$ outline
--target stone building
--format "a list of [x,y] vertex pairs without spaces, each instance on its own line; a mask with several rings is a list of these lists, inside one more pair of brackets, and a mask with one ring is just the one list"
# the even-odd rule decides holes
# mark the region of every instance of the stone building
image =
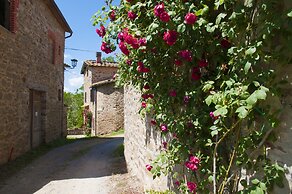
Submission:
[[114,76],[117,71],[117,63],[109,62],[101,62],[101,53],[97,51],[97,60],[88,60],[84,62],[80,73],[84,75],[84,102],[85,118],[88,114],[92,115],[91,121],[92,135],[94,136],[109,133],[123,128],[124,124],[124,117],[123,92],[123,88],[115,88]]
[[[1,117],[0,128],[0,165],[14,159],[18,156],[39,145],[50,141],[62,136],[65,130],[64,115],[63,93],[64,77],[64,48],[65,38],[72,36],[72,31],[56,4],[53,0],[39,0],[35,1],[27,0],[2,0],[0,3],[0,102],[0,113]],[[65,37],[65,32],[70,33]]]

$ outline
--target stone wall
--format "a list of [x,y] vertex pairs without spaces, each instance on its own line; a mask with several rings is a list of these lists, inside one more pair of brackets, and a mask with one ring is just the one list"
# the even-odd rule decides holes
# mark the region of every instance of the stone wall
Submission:
[[[150,163],[159,153],[161,149],[161,138],[159,133],[157,133],[149,123],[149,118],[142,118],[138,113],[141,103],[139,102],[140,94],[132,87],[125,87],[124,99],[125,107],[124,111],[125,139],[125,156],[127,163],[128,170],[133,174],[137,176],[144,185],[145,190],[149,189],[160,190],[166,190],[171,185],[171,181],[165,177],[153,181],[151,173],[145,170],[145,165]],[[282,68],[277,73],[279,75],[279,80],[285,80],[289,82],[283,86],[283,95],[280,99],[276,98],[270,99],[275,108],[281,110],[279,117],[281,123],[279,127],[275,129],[277,131],[279,139],[269,151],[269,157],[285,167],[286,173],[286,178],[284,181],[285,187],[281,188],[275,187],[273,194],[292,193],[292,143],[291,145],[292,136],[292,68],[287,65],[286,67]]]
[[159,179],[152,180],[152,174],[146,170],[145,165],[150,164],[152,160],[154,160],[159,153],[160,153],[162,140],[159,131],[155,130],[149,123],[149,118],[142,118],[138,112],[142,104],[139,101],[141,94],[137,90],[127,85],[124,89],[124,107],[125,105],[124,114],[125,138],[125,158],[127,163],[128,171],[133,174],[137,176],[144,185],[144,190],[166,190],[168,182],[167,181],[167,177],[163,176]]
[[96,135],[107,134],[120,129],[124,128],[124,110],[123,95],[124,93],[123,88],[115,88],[115,83],[113,82],[111,83],[107,83],[99,86],[95,88],[96,93],[96,105],[93,110],[94,120],[95,123],[94,128],[93,135]]
[[[0,113],[1,117],[0,128],[0,164],[7,162],[9,158],[13,159],[27,151],[31,148],[30,129],[30,90],[42,91],[45,95],[43,101],[45,109],[42,113],[44,127],[45,141],[48,142],[60,136],[62,132],[63,104],[62,98],[64,78],[63,73],[64,39],[65,31],[43,0],[37,1],[25,0],[21,0],[19,6],[16,19],[17,29],[14,34],[0,25]],[[51,59],[52,53],[55,53],[54,64]],[[54,43],[54,51],[51,46],[52,38]]]

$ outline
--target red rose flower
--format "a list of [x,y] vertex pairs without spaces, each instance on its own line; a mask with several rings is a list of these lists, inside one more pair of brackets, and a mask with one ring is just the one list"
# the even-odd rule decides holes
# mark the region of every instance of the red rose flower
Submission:
[[106,33],[105,27],[102,25],[101,25],[100,29],[96,29],[96,33],[101,37],[105,37],[104,36]]
[[107,54],[111,53],[112,51],[109,44],[105,43],[107,42],[102,42],[101,49],[101,50]]
[[169,14],[166,12],[162,12],[159,17],[161,21],[165,22],[169,22],[170,18]]
[[198,67],[194,67],[192,70],[192,75],[191,76],[194,81],[195,79],[195,81],[200,79],[201,77],[200,69]]
[[160,16],[164,11],[165,13],[164,7],[164,3],[163,3],[156,5],[154,8],[154,12],[155,16],[160,17]]
[[192,55],[191,51],[187,50],[181,50],[183,51],[179,51],[178,53],[180,57],[186,61],[191,62],[192,60]]
[[147,170],[150,171],[151,171],[151,170],[153,167],[151,165],[147,164],[146,167]]
[[146,38],[140,38],[138,41],[139,45],[142,46],[146,46],[147,45],[147,41]]
[[125,42],[120,42],[119,45],[120,50],[121,50],[127,57],[130,53],[127,47],[124,43]]
[[174,97],[178,96],[177,95],[176,91],[175,90],[171,90],[169,93],[169,96]]
[[145,108],[146,108],[147,105],[146,102],[143,101],[141,104],[142,107]]
[[183,64],[181,60],[176,59],[174,62],[176,66],[181,66]]
[[231,47],[231,43],[225,38],[223,39],[222,39],[220,43],[222,47],[227,49]]
[[129,11],[128,12],[128,18],[132,20],[135,20],[137,16],[137,14],[133,12]]
[[114,21],[116,17],[115,12],[115,10],[112,10],[110,13],[109,17],[111,21]]
[[197,185],[195,183],[191,182],[187,182],[187,186],[190,192],[195,193],[196,193]]
[[145,84],[143,88],[146,90],[150,89],[150,86],[147,84]]
[[178,37],[178,33],[177,32],[172,30],[168,30],[167,32],[164,32],[163,40],[169,45],[171,46],[174,45]]
[[150,119],[152,120],[150,121],[152,125],[156,125],[157,123],[154,119]]
[[208,62],[205,60],[200,60],[198,63],[198,65],[200,68],[207,67],[208,66]]
[[129,60],[129,59],[125,62],[129,65],[133,64],[132,63],[132,60]]
[[193,13],[188,13],[185,17],[185,23],[190,25],[194,24],[197,20],[197,16]]

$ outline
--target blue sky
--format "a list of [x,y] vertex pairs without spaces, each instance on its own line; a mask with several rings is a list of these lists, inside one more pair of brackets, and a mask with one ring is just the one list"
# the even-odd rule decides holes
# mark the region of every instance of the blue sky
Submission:
[[[92,26],[91,17],[100,9],[105,5],[104,0],[86,0],[88,1],[80,0],[55,0],[56,3],[70,26],[73,32],[73,36],[67,39],[65,43],[66,44],[65,48],[70,48],[94,51],[92,52],[87,52],[77,51],[65,49],[65,63],[71,64],[71,59],[78,59],[78,64],[76,68],[72,70],[65,71],[65,83],[64,89],[65,91],[74,92],[83,84],[83,77],[80,73],[83,61],[97,58],[96,57],[95,51],[100,51],[101,39],[95,32],[96,27]],[[102,57],[110,56],[102,52]]]

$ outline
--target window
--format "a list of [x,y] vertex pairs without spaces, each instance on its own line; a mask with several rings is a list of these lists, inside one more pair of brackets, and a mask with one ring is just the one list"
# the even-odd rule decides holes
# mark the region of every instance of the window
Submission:
[[87,94],[88,93],[84,92],[84,103],[88,102],[87,101]]
[[10,0],[0,0],[0,25],[1,25],[7,29],[10,30]]

